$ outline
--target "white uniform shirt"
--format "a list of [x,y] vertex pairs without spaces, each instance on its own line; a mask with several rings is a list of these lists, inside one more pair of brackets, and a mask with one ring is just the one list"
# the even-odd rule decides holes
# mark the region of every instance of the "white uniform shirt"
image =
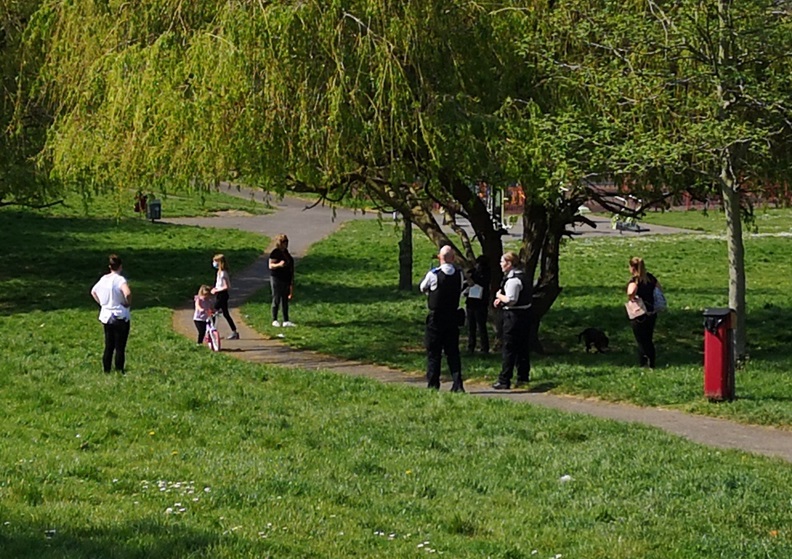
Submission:
[[106,325],[112,315],[121,320],[130,320],[130,311],[126,304],[126,298],[121,288],[127,281],[124,277],[116,273],[110,273],[101,277],[94,286],[91,291],[97,295],[101,307],[98,320]]
[[504,306],[509,308],[516,304],[519,298],[522,287],[522,283],[517,277],[516,279],[514,270],[510,270],[506,277],[507,279],[503,288],[503,293],[505,297],[509,299],[509,303]]
[[[437,289],[438,284],[437,275],[435,272],[436,268],[427,273],[420,285],[420,291],[423,293],[428,293]],[[451,277],[455,273],[456,269],[453,264],[445,263],[438,268],[441,272]],[[462,288],[464,283],[464,279],[460,273],[460,288]]]

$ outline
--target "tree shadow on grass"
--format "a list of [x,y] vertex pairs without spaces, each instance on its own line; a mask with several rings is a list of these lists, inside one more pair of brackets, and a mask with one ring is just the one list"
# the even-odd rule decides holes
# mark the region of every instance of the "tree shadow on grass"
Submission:
[[[96,305],[90,295],[91,286],[107,271],[107,258],[110,253],[117,253],[124,261],[124,273],[133,292],[133,305],[135,309],[150,307],[176,307],[192,297],[201,283],[213,284],[215,273],[211,266],[212,256],[218,251],[211,230],[150,223],[137,220],[128,220],[117,223],[113,220],[43,217],[23,212],[3,212],[0,222],[0,237],[14,240],[0,245],[0,259],[14,264],[0,267],[0,314],[9,314],[66,309],[95,309]],[[241,266],[254,260],[259,248],[252,246],[246,249],[225,251],[228,260]],[[162,248],[150,245],[165,244]]]
[[191,529],[175,523],[158,522],[144,519],[115,527],[90,529],[71,529],[67,527],[33,526],[23,534],[7,534],[0,537],[0,556],[17,559],[87,559],[97,557],[108,559],[174,559],[184,557],[210,557],[220,541],[220,535]]

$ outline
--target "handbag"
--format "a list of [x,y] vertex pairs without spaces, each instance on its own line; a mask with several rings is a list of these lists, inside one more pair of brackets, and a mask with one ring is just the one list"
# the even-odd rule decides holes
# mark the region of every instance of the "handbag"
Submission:
[[462,308],[458,308],[456,312],[457,326],[461,327],[464,326],[466,317],[466,313],[464,309]]
[[667,301],[665,296],[663,292],[659,287],[655,287],[653,293],[653,302],[654,312],[657,313],[667,310]]
[[628,300],[625,304],[628,316],[630,320],[646,315],[647,311],[643,300],[638,297],[634,299]]

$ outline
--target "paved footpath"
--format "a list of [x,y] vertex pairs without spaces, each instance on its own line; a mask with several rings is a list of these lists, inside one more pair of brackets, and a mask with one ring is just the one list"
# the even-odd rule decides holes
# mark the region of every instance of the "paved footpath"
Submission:
[[[792,463],[792,432],[767,427],[743,425],[731,421],[689,414],[680,411],[645,407],[522,390],[494,391],[486,385],[468,382],[465,387],[469,394],[481,397],[495,397],[614,420],[650,425],[699,443],[719,448],[736,449],[783,459]],[[335,211],[321,206],[306,209],[310,204],[303,200],[287,197],[281,200],[269,200],[275,211],[265,216],[230,216],[203,218],[181,218],[162,221],[203,227],[232,228],[260,233],[270,237],[283,232],[289,236],[291,251],[298,260],[311,245],[334,231],[342,224],[355,219],[374,219],[374,215],[339,209]],[[411,374],[381,366],[352,362],[308,351],[292,349],[276,338],[270,339],[249,327],[239,312],[232,310],[240,335],[240,340],[224,341],[224,351],[234,357],[258,363],[368,377],[387,383],[409,384],[424,388],[425,382],[422,373]],[[262,247],[262,256],[247,269],[232,274],[231,307],[238,307],[267,283],[268,275],[266,247]],[[173,322],[175,330],[192,339],[194,332],[191,306],[174,311]],[[254,194],[249,191],[228,188],[229,194],[265,201],[261,193]],[[641,233],[641,235],[680,232],[664,229]],[[225,333],[227,325],[222,321],[221,332]],[[445,390],[451,383],[444,383]]]

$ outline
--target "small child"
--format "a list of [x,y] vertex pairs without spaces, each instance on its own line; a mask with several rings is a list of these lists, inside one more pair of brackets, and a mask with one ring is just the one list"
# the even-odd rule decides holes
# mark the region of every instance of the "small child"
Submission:
[[195,308],[193,319],[198,333],[197,344],[200,345],[203,343],[206,333],[207,327],[207,321],[213,313],[213,302],[211,296],[211,288],[207,285],[201,285],[197,294],[194,298]]

